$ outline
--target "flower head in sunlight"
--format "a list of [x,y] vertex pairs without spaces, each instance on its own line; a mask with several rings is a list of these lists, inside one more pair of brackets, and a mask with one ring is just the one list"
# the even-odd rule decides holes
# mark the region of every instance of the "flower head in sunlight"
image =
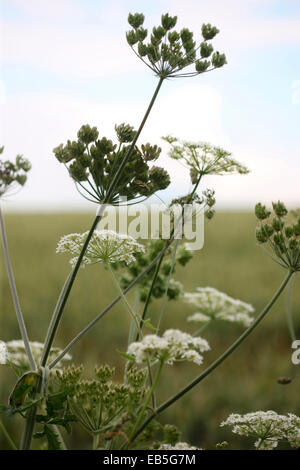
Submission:
[[[132,29],[126,33],[127,42],[135,53],[145,65],[151,69],[154,73],[162,79],[176,77],[190,77],[219,68],[226,64],[226,59],[225,55],[218,52],[213,52],[213,47],[210,41],[220,32],[217,28],[208,24],[203,24],[201,30],[202,36],[201,41],[198,45],[194,39],[194,34],[187,28],[183,28],[179,31],[173,30],[177,22],[177,16],[171,17],[168,13],[161,16],[161,24],[153,28],[149,38],[147,40],[148,30],[143,27],[144,19],[144,15],[140,13],[136,13],[128,15],[128,21]],[[184,73],[183,70],[192,65],[194,66]]]
[[[31,165],[29,161],[25,159],[20,155],[17,155],[15,162],[8,160],[2,160],[0,156],[0,198],[4,195],[9,195],[13,191],[19,186],[24,186],[27,180],[27,172],[31,169]],[[0,155],[3,153],[4,147],[0,147]]]
[[253,306],[240,300],[232,298],[226,294],[221,292],[216,289],[209,287],[198,287],[194,293],[185,293],[184,300],[188,303],[196,307],[198,310],[194,315],[189,316],[187,320],[191,322],[205,323],[214,320],[221,320],[239,323],[248,328],[254,319],[250,314],[254,312]]
[[226,420],[221,423],[221,426],[233,426],[232,432],[244,436],[250,436],[256,438],[255,447],[261,450],[271,450],[278,446],[279,441],[288,441],[291,447],[300,447],[300,418],[295,415],[290,413],[287,415],[280,415],[273,411],[256,411],[244,415],[236,414],[231,414]]
[[[123,262],[128,265],[136,260],[134,254],[139,253],[144,253],[145,249],[143,245],[139,243],[131,236],[124,234],[119,234],[111,230],[103,230],[99,231],[95,230],[93,234],[83,259],[82,265],[83,267],[88,264],[93,264],[101,262],[108,264]],[[76,233],[63,236],[58,243],[56,251],[58,253],[68,253],[72,255],[70,262],[73,267],[76,264],[77,260],[87,236],[88,232],[81,233]]]
[[208,351],[210,347],[207,341],[200,337],[194,337],[179,330],[169,329],[160,337],[157,335],[146,335],[141,341],[131,343],[127,352],[137,363],[142,363],[147,361],[148,358],[151,361],[159,360],[171,365],[175,362],[180,361],[189,361],[201,365],[203,361],[202,353]]
[[[13,340],[6,342],[7,356],[7,362],[10,363],[17,368],[22,370],[26,370],[30,368],[23,340]],[[36,363],[39,363],[43,353],[44,344],[39,342],[34,341],[30,341],[30,345],[33,356]],[[61,352],[60,348],[52,347],[50,353],[49,357],[50,361],[54,360]],[[69,361],[73,358],[70,354],[66,354],[62,360],[57,364],[57,368],[61,367],[65,361]]]
[[256,238],[259,244],[268,246],[267,252],[273,260],[283,267],[292,271],[296,272],[300,271],[300,211],[288,211],[282,202],[278,201],[277,203],[273,202],[273,214],[264,206],[260,203],[256,204],[255,209],[255,214],[259,222],[259,225],[256,231]]

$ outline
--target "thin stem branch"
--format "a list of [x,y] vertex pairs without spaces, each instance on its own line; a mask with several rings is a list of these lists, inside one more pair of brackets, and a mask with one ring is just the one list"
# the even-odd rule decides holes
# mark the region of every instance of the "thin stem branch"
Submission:
[[245,340],[261,321],[273,306],[289,282],[294,273],[293,271],[289,271],[283,282],[270,301],[249,327],[244,332],[225,352],[204,371],[202,373],[176,394],[157,408],[153,414],[148,417],[131,438],[129,443],[132,443],[151,421],[197,385],[233,353],[238,346]]
[[6,265],[9,281],[13,302],[21,334],[28,359],[32,370],[36,370],[37,368],[35,361],[33,357],[30,345],[26,327],[20,304],[13,272],[9,254],[8,245],[3,214],[1,205],[0,201],[0,222],[3,247]]
[[133,436],[135,436],[136,432],[136,430],[140,424],[143,418],[152,396],[155,390],[159,380],[164,363],[163,361],[160,361],[160,363],[155,377],[151,387],[147,396],[144,404],[137,418],[137,420],[130,435],[128,445],[133,441]]
[[7,442],[12,450],[18,450],[15,444],[9,434],[6,428],[1,420],[0,421],[0,429],[2,432]]

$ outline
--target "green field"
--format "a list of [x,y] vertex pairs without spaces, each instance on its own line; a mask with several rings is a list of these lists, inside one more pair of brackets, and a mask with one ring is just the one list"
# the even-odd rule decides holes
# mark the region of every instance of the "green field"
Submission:
[[[299,390],[298,379],[286,386],[276,383],[279,376],[300,376],[300,366],[293,366],[291,362],[291,341],[287,327],[285,308],[286,298],[284,294],[275,307],[251,337],[219,368],[163,416],[162,421],[177,424],[182,431],[184,440],[204,448],[213,448],[216,443],[225,440],[230,441],[230,448],[248,448],[249,443],[231,433],[229,429],[220,428],[219,424],[230,413],[272,409],[281,413],[292,412],[300,415]],[[186,268],[178,268],[174,277],[183,283],[185,291],[189,292],[197,286],[212,286],[242,300],[254,304],[257,314],[269,300],[285,276],[284,270],[272,261],[255,242],[255,217],[247,213],[225,213],[219,212],[211,222],[206,223],[204,248],[196,254]],[[68,256],[55,254],[56,244],[62,234],[87,230],[92,220],[93,214],[23,214],[7,214],[6,219],[10,250],[23,311],[27,322],[30,339],[43,341],[51,314],[61,287],[69,271]],[[81,270],[66,308],[56,343],[61,348],[117,295],[107,273],[99,264]],[[123,360],[116,351],[126,349],[129,318],[124,306],[120,302],[72,351],[75,363],[84,363],[86,375],[97,364],[105,362],[117,366],[117,374],[121,374]],[[0,339],[7,341],[19,337],[1,250],[0,257]],[[244,330],[239,325],[219,324],[206,330],[205,335],[213,350],[205,356],[204,367],[221,353]],[[199,366],[180,364],[168,369],[162,378],[159,401],[164,400],[170,393],[177,390],[198,373]],[[191,332],[191,327],[185,320],[187,315],[193,313],[193,308],[180,301],[170,301],[165,312],[163,328],[181,328]],[[9,388],[15,379],[12,372],[2,367],[0,371],[0,389],[1,403],[6,401]],[[298,278],[293,286],[293,311],[296,328],[296,337],[300,339],[300,301]],[[82,448],[90,445],[85,432],[77,428],[69,439],[73,447]],[[160,304],[156,301],[151,304],[150,311],[154,316],[159,310]],[[12,420],[6,419],[6,423],[11,432],[16,428]],[[0,448],[4,449],[6,445],[0,435]]]

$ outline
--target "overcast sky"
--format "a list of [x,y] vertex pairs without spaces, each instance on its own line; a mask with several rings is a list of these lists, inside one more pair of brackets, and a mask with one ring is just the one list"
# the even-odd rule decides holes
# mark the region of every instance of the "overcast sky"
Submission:
[[[228,65],[219,70],[193,78],[171,80],[165,82],[140,141],[160,144],[160,136],[168,134],[195,141],[205,141],[222,146],[253,171],[247,176],[207,177],[205,187],[215,187],[219,207],[251,209],[257,200],[268,204],[273,200],[283,199],[291,206],[300,206],[299,181],[300,123],[300,0],[153,0],[145,2],[126,0],[1,0],[1,116],[0,141],[5,147],[4,157],[9,158],[19,153],[30,159],[33,166],[27,186],[5,205],[8,210],[31,209],[57,210],[91,208],[77,193],[65,169],[55,159],[51,149],[68,139],[74,139],[80,126],[87,123],[97,126],[101,134],[113,138],[114,125],[125,121],[137,127],[158,80],[133,54],[125,39],[128,12],[144,12],[146,19],[145,24],[149,27],[159,24],[161,13],[178,14],[178,27],[188,26],[199,39],[202,22],[215,24],[221,31],[213,42],[216,49],[226,53]],[[186,193],[189,183],[188,176],[177,163],[163,155],[159,164],[168,169],[172,177],[172,187],[159,195],[166,200],[175,195]]]

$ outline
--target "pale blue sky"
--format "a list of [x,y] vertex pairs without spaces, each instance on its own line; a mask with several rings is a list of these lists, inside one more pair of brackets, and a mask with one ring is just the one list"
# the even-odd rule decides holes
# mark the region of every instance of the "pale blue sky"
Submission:
[[[183,139],[206,140],[232,151],[234,156],[252,169],[251,175],[243,177],[211,178],[205,185],[215,187],[219,207],[251,207],[258,199],[267,203],[279,198],[286,200],[290,205],[299,205],[299,174],[300,62],[299,58],[300,38],[300,2],[296,0],[201,0],[112,1],[95,0],[1,0],[1,144],[5,145],[6,158],[21,152],[33,162],[33,170],[27,186],[14,200],[7,203],[8,209],[44,207],[48,209],[87,207],[80,199],[63,168],[56,161],[52,153],[52,148],[69,138],[74,138],[79,127],[87,121],[112,137],[114,124],[125,120],[137,126],[156,84],[156,79],[147,68],[134,57],[124,39],[128,12],[142,11],[145,15],[147,26],[158,24],[161,13],[178,14],[180,26],[188,26],[197,34],[203,22],[212,22],[222,30],[214,42],[217,49],[227,54],[228,64],[223,69],[191,79],[176,80],[165,83],[144,133],[144,139],[159,142],[160,135],[171,133]],[[165,198],[186,192],[189,178],[173,163],[163,156],[161,164],[168,168],[173,178],[172,188],[166,192]]]

